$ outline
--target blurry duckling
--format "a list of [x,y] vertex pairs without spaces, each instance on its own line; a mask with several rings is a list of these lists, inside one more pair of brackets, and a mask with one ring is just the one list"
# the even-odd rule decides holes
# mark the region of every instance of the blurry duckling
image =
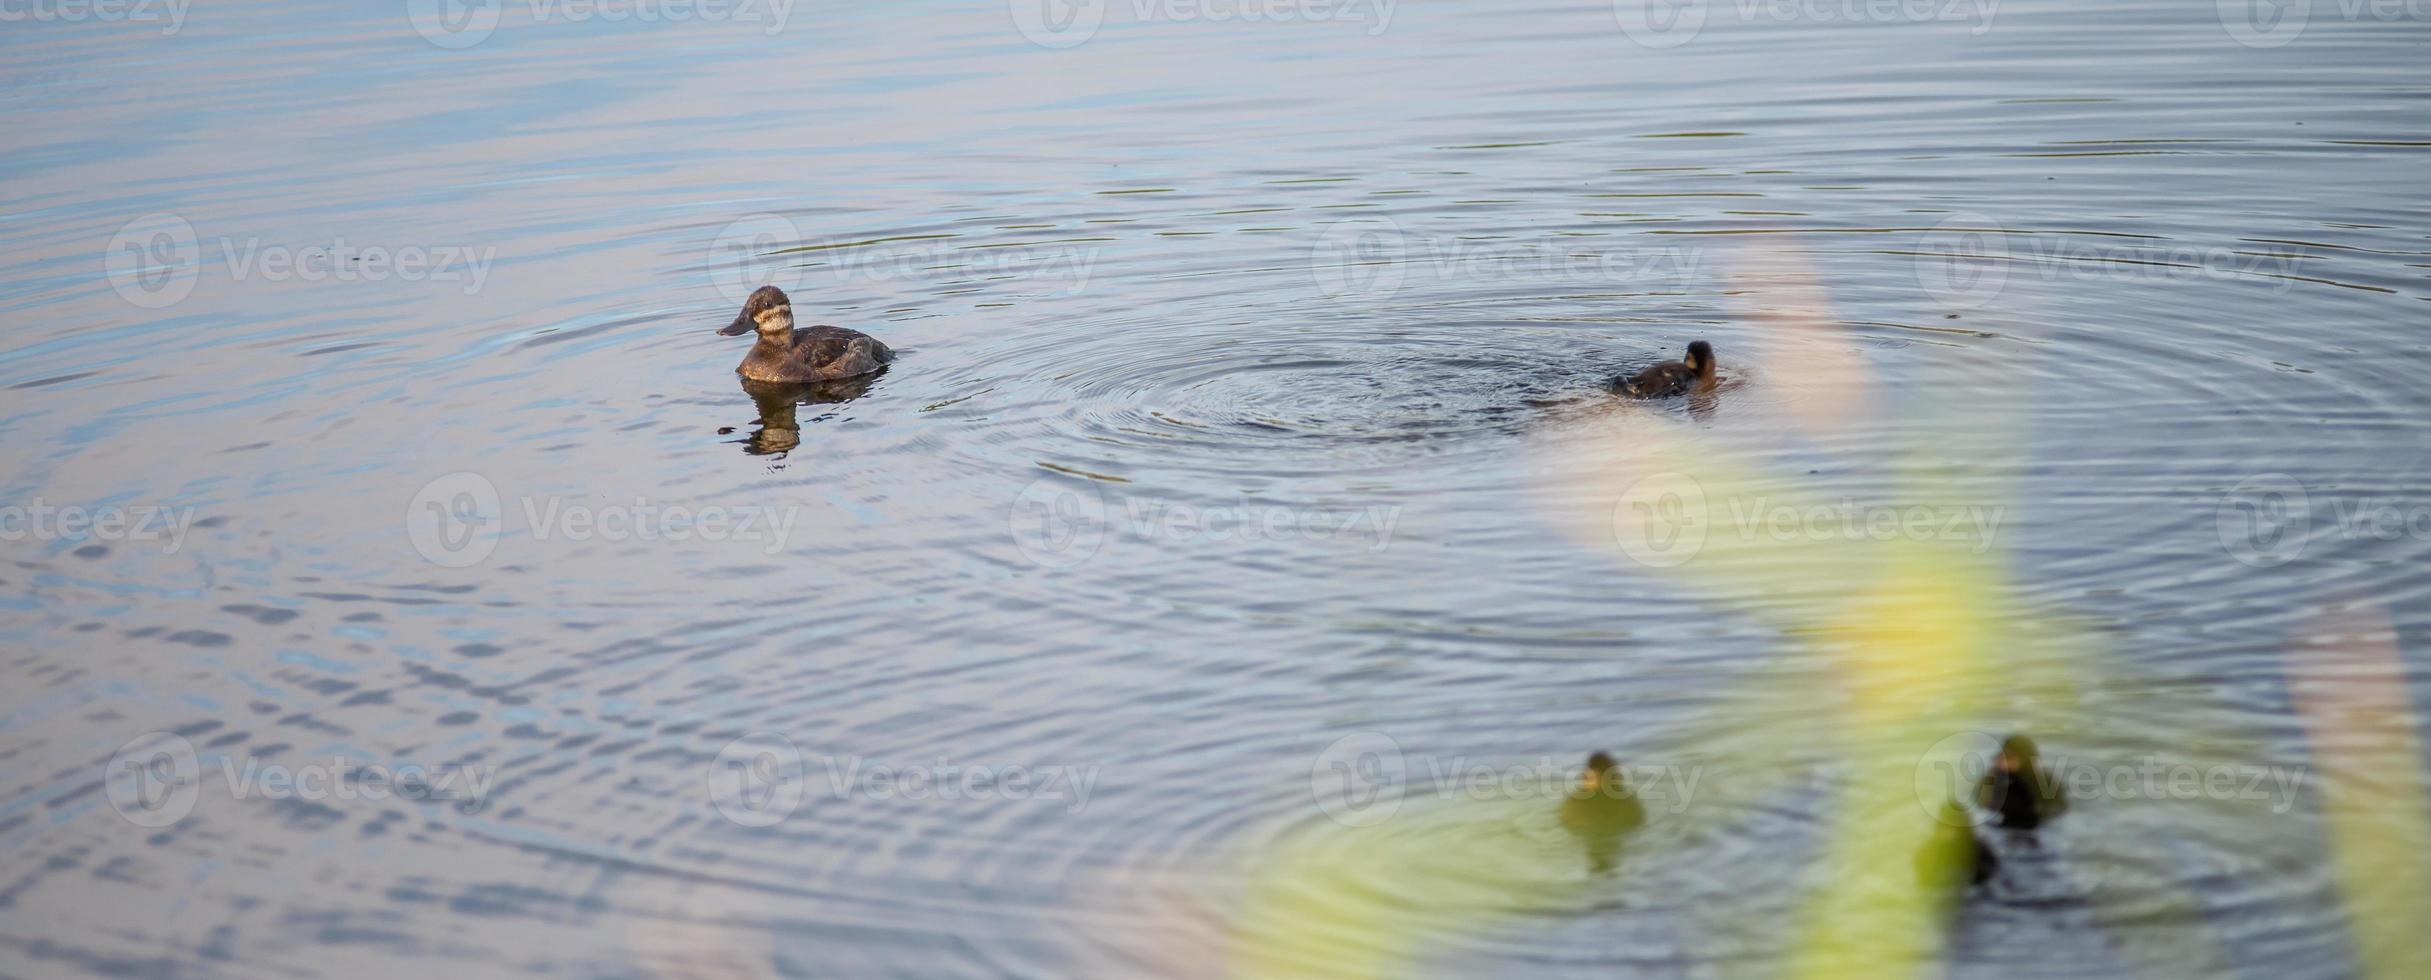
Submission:
[[1617,380],[1615,386],[1617,392],[1627,397],[1643,399],[1663,398],[1710,389],[1716,381],[1716,367],[1712,348],[1705,340],[1690,343],[1682,361],[1659,363],[1645,368],[1633,376]]
[[1914,864],[1919,885],[1938,890],[1954,890],[1987,882],[1997,869],[1998,859],[1975,833],[1970,815],[1954,801],[1945,801],[1936,817],[1936,825],[1931,836],[1915,855]]
[[1986,809],[1999,814],[2001,827],[2009,829],[2031,830],[2064,813],[2067,803],[2061,784],[2039,760],[2038,746],[2026,735],[2013,735],[2004,740],[1990,768],[1978,785],[1977,802]]
[[1644,809],[1628,785],[1626,776],[1607,753],[1597,751],[1590,756],[1576,786],[1562,802],[1560,820],[1565,829],[1584,842],[1591,869],[1598,873],[1610,871],[1618,855],[1620,835],[1644,823]]

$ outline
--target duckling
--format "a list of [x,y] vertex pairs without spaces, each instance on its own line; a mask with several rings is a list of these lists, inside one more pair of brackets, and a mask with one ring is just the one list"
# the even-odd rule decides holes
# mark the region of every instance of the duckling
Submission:
[[1998,859],[1975,833],[1969,815],[1954,801],[1945,801],[1936,819],[1936,826],[1931,836],[1915,855],[1914,862],[1918,884],[1933,889],[1957,889],[1969,884],[1981,885],[1990,879],[1997,868]]
[[757,331],[757,341],[736,372],[750,381],[781,383],[829,381],[874,373],[893,360],[893,352],[880,341],[858,331],[826,325],[795,328],[789,298],[781,289],[772,285],[760,287],[748,298],[738,318],[718,333],[729,337]]
[[1610,755],[1599,750],[1589,757],[1578,784],[1563,801],[1559,817],[1565,829],[1584,842],[1591,868],[1598,873],[1610,871],[1618,855],[1620,834],[1643,823],[1644,810]]
[[1631,377],[1617,380],[1615,386],[1619,393],[1627,397],[1645,399],[1668,397],[1711,388],[1716,381],[1715,364],[1711,345],[1700,340],[1690,343],[1683,361],[1659,363],[1648,367]]
[[1976,799],[1980,805],[1999,814],[2002,828],[2031,830],[2061,814],[2067,805],[2062,786],[2050,771],[2040,763],[2037,745],[2026,735],[2014,735],[2004,740],[1991,768],[1979,783]]

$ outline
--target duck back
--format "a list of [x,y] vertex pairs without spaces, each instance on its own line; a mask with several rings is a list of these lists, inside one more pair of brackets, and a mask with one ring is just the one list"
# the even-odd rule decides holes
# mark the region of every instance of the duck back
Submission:
[[893,352],[878,340],[860,332],[828,324],[795,328],[788,344],[757,343],[737,372],[752,381],[797,383],[835,380],[873,373],[892,361]]

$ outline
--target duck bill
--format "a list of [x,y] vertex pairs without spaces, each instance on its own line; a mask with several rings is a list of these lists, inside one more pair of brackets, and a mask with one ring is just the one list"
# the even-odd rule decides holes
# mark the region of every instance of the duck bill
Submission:
[[739,314],[731,324],[719,330],[718,334],[722,336],[739,336],[756,331],[756,325],[747,314]]

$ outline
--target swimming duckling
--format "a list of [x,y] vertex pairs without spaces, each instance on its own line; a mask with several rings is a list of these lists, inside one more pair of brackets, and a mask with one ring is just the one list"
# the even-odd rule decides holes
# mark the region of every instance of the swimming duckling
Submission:
[[1981,885],[1990,879],[1997,867],[1997,858],[1974,832],[1971,818],[1955,801],[1945,801],[1936,819],[1936,826],[1931,836],[1915,855],[1914,862],[1918,883],[1925,887],[1939,889],[1957,889],[1969,884]]
[[757,342],[736,370],[745,379],[758,382],[797,383],[828,381],[868,374],[879,370],[892,360],[893,352],[882,343],[858,331],[827,325],[795,328],[788,296],[774,285],[760,287],[749,298],[733,323],[719,331],[720,335],[735,336],[757,331]]
[[1683,361],[1659,363],[1648,367],[1631,377],[1616,381],[1617,392],[1628,397],[1646,399],[1668,397],[1711,388],[1716,381],[1715,362],[1710,344],[1701,340],[1690,343]]
[[1978,785],[1977,800],[1980,805],[1999,814],[2004,829],[2031,830],[2063,813],[2067,804],[2063,788],[2051,772],[2040,763],[2037,745],[2025,735],[2014,735],[2003,741],[1991,768]]
[[1645,820],[1643,807],[1629,787],[1624,773],[1617,768],[1611,756],[1601,751],[1591,754],[1577,786],[1565,797],[1559,818],[1565,828],[1585,843],[1591,868],[1599,873],[1611,870],[1619,851],[1619,838],[1623,832],[1638,826]]

